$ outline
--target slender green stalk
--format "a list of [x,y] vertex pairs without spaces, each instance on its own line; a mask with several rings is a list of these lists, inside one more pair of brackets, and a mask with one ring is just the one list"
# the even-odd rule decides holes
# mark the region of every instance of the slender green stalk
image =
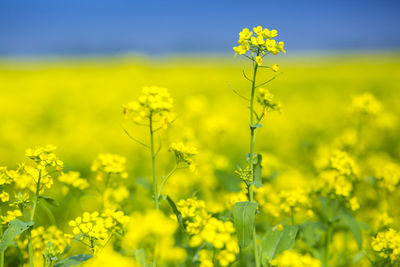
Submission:
[[[152,167],[153,187],[153,193],[155,209],[159,211],[159,200],[157,188],[156,166],[156,161],[155,163],[156,155],[154,151],[154,140],[153,121],[152,114],[150,114],[149,119],[150,140],[150,146],[152,163]],[[154,256],[152,264],[153,267],[157,267],[157,261],[156,257],[157,251],[157,240],[154,246]]]
[[174,174],[177,169],[177,165],[175,163],[175,165],[171,171],[164,177],[163,178],[160,185],[158,192],[157,197],[160,198],[162,191],[163,187],[169,178],[170,177]]
[[[254,68],[252,84],[251,92],[250,105],[250,154],[249,158],[250,162],[250,166],[253,172],[253,181],[254,179],[254,167],[253,163],[254,157],[255,135],[255,131],[256,129],[254,126],[254,105],[255,85],[258,66],[257,64],[254,64]],[[254,253],[255,263],[256,267],[260,267],[260,257],[258,249],[257,241],[256,236],[256,227],[254,227],[253,234],[253,239]],[[250,185],[248,190],[249,198],[250,201],[253,201],[254,196],[253,195],[253,185]]]
[[156,165],[155,161],[156,157],[154,150],[154,139],[153,122],[151,113],[149,119],[150,139],[150,144],[152,163],[152,167],[153,187],[153,193],[155,209],[158,210],[159,208],[159,201],[157,192],[157,184],[156,169]]
[[[34,197],[33,198],[33,204],[30,219],[30,221],[34,222],[34,218],[39,199],[40,189],[41,174],[41,170],[39,170],[39,175],[38,180],[36,186],[36,193]],[[31,228],[28,232],[28,243],[29,261],[29,265],[30,267],[34,267],[34,254],[33,250],[31,232]]]
[[[0,255],[0,267],[4,267],[4,253],[3,251]],[[0,223],[0,234],[1,238],[3,234],[3,225],[1,221]],[[2,215],[2,209],[0,205],[0,215]]]
[[328,229],[326,235],[325,245],[323,261],[323,267],[328,267],[329,261],[329,255],[330,245],[330,241],[332,237],[333,232],[333,228],[331,224],[329,224]]

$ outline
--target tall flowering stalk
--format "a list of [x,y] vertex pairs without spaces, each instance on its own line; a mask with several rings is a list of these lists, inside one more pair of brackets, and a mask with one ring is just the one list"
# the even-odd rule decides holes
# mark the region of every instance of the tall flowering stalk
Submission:
[[[125,130],[130,138],[150,150],[150,153],[152,165],[152,185],[154,206],[155,210],[159,210],[160,201],[163,187],[171,176],[179,169],[186,168],[192,165],[193,161],[193,157],[197,154],[197,150],[195,148],[186,146],[182,143],[174,143],[171,145],[169,150],[174,154],[175,163],[171,171],[166,175],[161,177],[161,182],[159,185],[156,170],[156,158],[161,146],[161,142],[158,148],[155,147],[155,134],[160,130],[165,129],[174,121],[175,115],[173,112],[173,100],[166,88],[152,87],[144,87],[141,95],[137,101],[131,102],[124,106],[124,114],[136,124],[143,126],[148,127],[149,131],[149,145],[134,138]],[[157,241],[155,241],[153,255],[152,267],[157,265],[157,259],[162,252],[158,250]]]
[[[269,54],[277,55],[281,52],[285,52],[283,42],[277,42],[273,38],[278,35],[276,30],[263,29],[261,26],[257,26],[251,31],[247,28],[243,29],[239,34],[238,46],[234,47],[235,55],[241,55],[251,60],[253,67],[252,79],[248,78],[243,70],[244,77],[251,83],[250,98],[241,95],[236,91],[237,94],[248,101],[249,101],[250,139],[249,153],[247,159],[248,166],[244,170],[240,168],[237,172],[239,176],[247,186],[248,198],[250,202],[254,202],[254,197],[253,186],[259,187],[262,186],[261,181],[261,155],[255,153],[255,141],[257,129],[262,127],[260,123],[268,112],[281,109],[279,103],[275,102],[272,95],[269,90],[262,87],[274,79],[277,75],[266,81],[257,84],[257,74],[260,68],[266,68],[276,72],[280,69],[277,64],[270,66],[263,66],[263,58]],[[254,224],[252,237],[253,241],[255,264],[258,267],[260,266],[260,254],[256,238],[256,229]],[[261,108],[261,112],[257,112],[255,99]]]

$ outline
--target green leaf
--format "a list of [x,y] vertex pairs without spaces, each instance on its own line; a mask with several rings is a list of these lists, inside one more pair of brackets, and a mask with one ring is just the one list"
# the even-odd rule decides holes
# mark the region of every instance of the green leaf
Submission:
[[72,256],[60,261],[56,264],[55,263],[55,267],[67,267],[76,266],[88,260],[93,257],[92,255],[84,254],[78,254],[80,255],[76,255]]
[[285,250],[291,249],[295,242],[298,230],[298,226],[286,226],[281,230],[276,229],[276,227],[268,230],[265,234],[262,240],[261,247],[261,251],[262,258],[264,265],[268,265],[268,262],[272,261],[276,256]]
[[145,249],[139,249],[134,252],[134,256],[139,263],[142,267],[146,267],[147,266],[146,261],[146,254],[144,250]]
[[245,202],[239,202],[235,203],[233,211],[233,215],[234,223],[239,241],[240,247],[244,248],[247,247],[252,239],[253,235],[255,220],[255,216],[257,205],[258,204],[254,202],[247,201]]
[[13,242],[14,238],[21,234],[25,231],[32,227],[34,223],[32,222],[24,222],[17,219],[15,219],[10,222],[8,227],[6,231],[4,233],[0,242],[0,253],[4,253],[8,246]]
[[348,226],[353,234],[354,237],[359,248],[360,250],[362,247],[362,236],[360,224],[357,221],[351,214],[346,212],[347,213],[344,213],[342,217],[342,221]]
[[53,206],[58,207],[59,205],[59,203],[54,199],[48,196],[41,195],[40,194],[39,199],[43,199],[48,203]]
[[186,231],[183,221],[182,215],[181,213],[176,206],[176,205],[172,199],[168,196],[166,198],[172,209],[177,218],[179,224],[182,231]]

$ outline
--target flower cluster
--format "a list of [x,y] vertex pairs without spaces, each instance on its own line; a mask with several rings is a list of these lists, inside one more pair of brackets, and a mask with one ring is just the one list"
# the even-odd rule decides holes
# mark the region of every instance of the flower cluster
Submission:
[[286,250],[280,255],[275,258],[277,259],[272,260],[271,264],[272,266],[283,267],[319,267],[322,265],[320,261],[307,254],[303,255],[295,251],[291,250]]
[[[197,235],[192,236],[190,242],[190,246],[194,247],[198,247],[202,245],[206,242],[206,244],[211,244],[213,248],[220,250],[217,257],[218,261],[221,266],[227,266],[236,260],[236,254],[239,253],[239,247],[238,243],[237,238],[233,235],[235,231],[232,221],[225,221],[225,222],[213,217],[211,217],[201,232]],[[209,259],[204,259],[203,265],[208,262]]]
[[70,171],[67,173],[62,173],[58,178],[59,181],[69,186],[83,190],[89,187],[89,184],[87,180],[83,178],[80,177],[80,172]]
[[[55,226],[54,225],[47,228],[40,226],[35,228],[31,230],[32,244],[35,253],[42,255],[46,252],[51,254],[51,256],[56,257],[64,252],[67,247],[71,243],[71,239]],[[28,239],[24,239],[19,245],[22,247],[27,247],[28,243]],[[50,243],[51,245],[47,244]]]
[[266,51],[272,53],[276,55],[280,52],[286,52],[283,47],[284,47],[284,43],[282,42],[277,43],[276,40],[272,39],[278,35],[277,30],[268,30],[267,28],[263,29],[261,26],[253,27],[254,35],[248,28],[244,28],[239,34],[239,38],[238,42],[239,46],[233,48],[236,54],[244,54],[250,50],[254,52],[260,51],[265,53]]
[[311,207],[311,203],[308,194],[304,189],[300,188],[297,188],[289,190],[284,190],[280,192],[280,203],[281,201],[280,207],[281,211],[287,214],[292,215],[299,212],[304,209],[308,209]]
[[343,151],[338,150],[333,152],[329,159],[329,166],[330,168],[335,170],[341,175],[356,177],[358,174],[358,167],[354,161],[347,153]]
[[270,53],[276,55],[281,52],[287,53],[284,49],[284,42],[278,42],[274,39],[278,34],[276,30],[268,30],[267,28],[263,29],[261,26],[253,27],[253,32],[248,29],[249,28],[244,28],[239,34],[239,38],[238,42],[239,46],[233,48],[235,55],[244,55],[248,51],[258,54],[255,58],[256,63],[260,65],[262,64],[262,58],[260,54],[265,55],[263,54]]
[[263,106],[265,111],[279,111],[281,110],[280,103],[274,101],[274,96],[268,89],[264,88],[259,88],[258,91],[257,100],[260,105]]
[[354,211],[358,209],[359,205],[358,201],[356,197],[352,196],[354,187],[353,185],[353,181],[344,175],[340,175],[337,171],[331,170],[321,172],[317,180],[314,184],[314,190],[317,194],[321,194],[323,196],[334,198],[338,197],[346,202],[349,207]]
[[364,93],[364,94],[354,97],[352,101],[352,109],[354,113],[362,115],[371,116],[376,115],[380,113],[382,109],[382,105],[381,104],[372,94],[368,93]]
[[23,215],[20,209],[14,209],[16,210],[8,211],[7,210],[7,214],[5,216],[1,216],[1,222],[2,224],[6,224],[10,222],[15,219],[15,218],[20,217]]
[[190,198],[181,200],[177,204],[178,209],[179,209],[186,224],[186,229],[189,234],[194,235],[199,234],[201,230],[205,225],[210,217],[206,210],[206,206],[204,200],[198,200],[195,198]]
[[373,157],[370,161],[372,169],[374,173],[374,177],[376,180],[378,187],[388,190],[388,191],[393,193],[400,181],[400,165],[385,157]]
[[377,252],[379,256],[385,259],[390,259],[392,263],[393,262],[398,261],[400,260],[400,233],[391,228],[385,231],[381,232],[380,232],[374,237],[372,238],[371,245],[372,249]]
[[32,160],[37,164],[38,164],[38,168],[52,167],[56,167],[57,170],[61,170],[63,167],[63,162],[57,158],[56,153],[55,155],[54,151],[56,147],[52,145],[45,145],[47,146],[31,149],[27,149],[25,155]]
[[[182,215],[187,231],[191,236],[189,243],[190,247],[199,247],[205,244],[208,244],[219,251],[217,258],[220,265],[223,266],[227,266],[236,259],[236,255],[239,251],[238,241],[234,235],[235,230],[232,221],[222,221],[209,215],[205,208],[205,202],[201,200],[197,200],[196,198],[190,198],[185,200],[180,200],[177,205]],[[201,262],[200,266],[210,266],[209,264],[211,259],[208,257],[209,253],[207,250],[203,249],[199,256]]]
[[248,165],[244,168],[237,168],[239,169],[235,170],[235,174],[239,176],[239,177],[244,183],[248,185],[253,182],[253,169]]
[[124,226],[128,223],[129,219],[122,211],[116,211],[107,209],[101,214],[96,211],[92,213],[84,212],[82,216],[77,217],[76,219],[69,222],[69,225],[73,227],[73,234],[77,236],[82,235],[81,239],[86,239],[90,242],[89,244],[93,250],[102,245],[104,241],[108,239],[114,232],[122,232]]
[[7,167],[0,167],[0,186],[5,185],[11,184],[14,180],[15,175],[16,177],[15,171],[11,171],[7,170]]
[[122,266],[137,267],[142,265],[138,264],[136,260],[131,257],[121,255],[120,253],[113,251],[113,249],[107,246],[105,249],[98,253],[92,258],[80,265],[86,267],[112,266]]
[[172,111],[173,109],[173,100],[166,88],[162,88],[154,86],[148,87],[143,87],[142,94],[137,101],[131,102],[123,106],[123,111],[125,115],[131,119],[136,123],[140,124],[147,123],[151,117],[154,121],[159,122],[164,126],[170,123],[173,119],[174,115]]
[[93,161],[91,168],[92,171],[97,173],[96,179],[99,181],[103,181],[106,179],[110,179],[110,175],[118,175],[125,180],[128,176],[128,173],[126,171],[126,158],[115,154],[110,154],[99,154],[96,160]]
[[[125,250],[134,251],[141,248],[145,250],[147,255],[149,255],[151,259],[155,260],[176,261],[180,261],[185,259],[186,253],[184,249],[175,246],[174,234],[178,228],[177,222],[169,218],[159,211],[154,210],[143,214],[137,213],[131,216],[127,231],[122,241]],[[157,241],[157,246],[154,250],[154,245]]]
[[194,156],[198,154],[197,148],[193,147],[184,145],[181,141],[177,143],[172,143],[169,150],[174,153],[176,161],[177,164],[184,163],[188,165],[192,165]]

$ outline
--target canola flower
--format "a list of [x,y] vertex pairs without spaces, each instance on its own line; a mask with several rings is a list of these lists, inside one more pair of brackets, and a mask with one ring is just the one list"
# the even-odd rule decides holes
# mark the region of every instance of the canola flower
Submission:
[[278,42],[274,39],[278,34],[276,30],[271,30],[271,31],[266,28],[263,29],[261,26],[253,27],[253,31],[251,31],[247,28],[244,28],[239,34],[238,46],[234,47],[235,55],[243,55],[250,51],[257,54],[255,60],[259,66],[262,64],[262,58],[259,54],[264,55],[270,53],[276,55],[281,52],[286,53],[284,46],[284,42]]
[[390,227],[387,231],[379,232],[376,236],[372,238],[371,245],[372,249],[377,252],[378,256],[392,263],[398,262],[400,259],[400,233]]
[[289,250],[284,251],[284,252],[271,262],[271,266],[284,267],[321,267],[322,265],[320,261],[307,254],[303,255],[295,251]]
[[169,123],[171,123],[174,118],[173,107],[173,100],[169,93],[167,89],[155,86],[150,86],[142,88],[142,94],[137,101],[133,101],[123,106],[123,113],[135,123],[142,125],[149,123],[149,120],[160,124],[163,128],[167,127]]
[[70,221],[69,224],[73,229],[72,233],[76,236],[81,235],[79,239],[86,243],[88,247],[90,247],[93,253],[104,246],[109,238],[115,233],[123,233],[125,225],[129,222],[129,217],[125,215],[122,211],[116,211],[108,209],[101,213],[96,211],[91,213],[85,212],[80,216],[75,219]]
[[68,186],[69,186],[83,190],[89,187],[89,184],[87,180],[80,177],[80,173],[79,172],[71,171],[67,173],[61,173],[63,174],[58,177],[58,180]]
[[99,181],[105,181],[107,185],[109,181],[112,176],[118,176],[121,178],[125,179],[128,177],[128,173],[126,171],[126,158],[115,154],[105,153],[107,154],[99,154],[97,159],[93,161],[91,168],[92,172],[97,172],[96,179]]

